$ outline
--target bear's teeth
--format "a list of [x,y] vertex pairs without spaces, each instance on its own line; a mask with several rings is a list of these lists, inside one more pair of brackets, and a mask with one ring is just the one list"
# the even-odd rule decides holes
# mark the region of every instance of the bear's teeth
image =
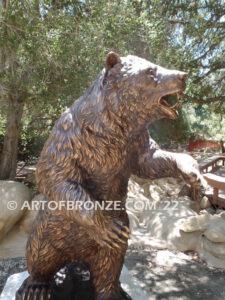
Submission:
[[180,103],[178,101],[176,104],[171,107],[172,108],[170,109],[177,110],[178,106],[179,108]]
[[170,106],[166,99],[162,98],[161,101],[162,104],[168,107],[170,107]]

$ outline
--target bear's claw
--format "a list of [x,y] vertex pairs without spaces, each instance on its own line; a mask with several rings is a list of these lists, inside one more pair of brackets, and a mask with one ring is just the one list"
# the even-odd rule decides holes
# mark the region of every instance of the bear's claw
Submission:
[[51,298],[51,289],[48,284],[44,283],[27,283],[27,279],[22,285],[18,291],[17,290],[15,300],[50,300]]

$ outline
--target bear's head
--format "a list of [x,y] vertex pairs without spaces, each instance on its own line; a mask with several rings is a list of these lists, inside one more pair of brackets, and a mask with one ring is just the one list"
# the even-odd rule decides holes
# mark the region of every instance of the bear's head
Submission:
[[186,73],[174,70],[169,70],[159,66],[139,57],[130,55],[125,57],[121,57],[117,54],[111,51],[107,56],[105,66],[103,73],[102,85],[105,101],[107,101],[116,114],[123,118],[125,118],[136,126],[145,126],[159,119],[166,118],[176,119],[178,114],[177,112],[178,102],[174,105],[169,104],[169,99],[171,95],[181,95],[185,88]]

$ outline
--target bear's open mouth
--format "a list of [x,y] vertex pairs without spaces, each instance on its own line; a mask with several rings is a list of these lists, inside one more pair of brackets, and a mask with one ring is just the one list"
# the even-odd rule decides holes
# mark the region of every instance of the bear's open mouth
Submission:
[[[179,92],[164,95],[163,97],[159,99],[158,103],[161,107],[161,108],[170,118],[175,119],[178,117],[178,112],[177,110],[180,104],[179,100],[182,99],[183,99],[183,94],[180,90]],[[177,99],[177,101],[174,105],[173,103],[175,98]],[[176,97],[174,97],[175,95]]]

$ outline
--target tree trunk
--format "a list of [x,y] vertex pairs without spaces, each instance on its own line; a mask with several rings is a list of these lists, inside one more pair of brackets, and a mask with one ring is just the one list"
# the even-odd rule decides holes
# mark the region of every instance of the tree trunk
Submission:
[[0,159],[0,179],[2,180],[9,179],[13,180],[16,174],[18,143],[19,133],[24,104],[24,101],[19,98],[15,99],[10,98],[8,102],[8,108],[7,119],[6,132],[4,138],[3,147]]

